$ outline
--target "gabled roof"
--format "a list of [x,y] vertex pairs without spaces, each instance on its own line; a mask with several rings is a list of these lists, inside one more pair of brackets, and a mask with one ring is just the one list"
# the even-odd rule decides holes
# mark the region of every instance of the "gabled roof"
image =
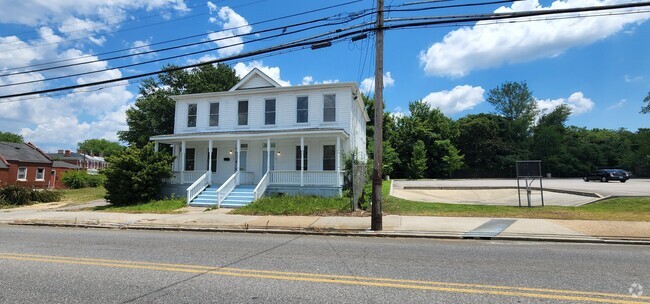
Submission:
[[[232,87],[229,91],[233,91],[238,90],[253,88],[278,87],[283,87],[280,84],[264,73],[257,68],[253,68],[249,73],[240,80],[236,85]],[[255,80],[259,82],[251,87],[246,86]]]
[[30,143],[20,143],[0,142],[0,155],[7,161],[15,161],[29,163],[51,163],[51,159],[48,157],[34,145]]
[[71,164],[64,161],[53,161],[53,168],[62,168],[77,169],[81,169],[81,167],[77,165]]

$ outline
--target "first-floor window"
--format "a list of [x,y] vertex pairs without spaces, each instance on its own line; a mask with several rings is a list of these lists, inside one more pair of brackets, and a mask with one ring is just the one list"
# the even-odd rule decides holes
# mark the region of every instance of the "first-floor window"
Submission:
[[188,171],[194,171],[195,165],[195,149],[193,148],[186,148],[185,163],[185,170]]
[[40,180],[40,181],[44,180],[45,172],[44,168],[38,168],[36,174],[36,180]]
[[[300,146],[296,146],[296,154],[295,152],[296,158],[296,162],[295,160],[296,166],[296,170],[301,170],[301,165],[300,167],[301,159]],[[308,146],[304,146],[303,155],[304,161],[304,165],[303,170],[308,170]]]
[[17,180],[25,181],[27,178],[27,168],[25,167],[19,167],[18,169]]
[[324,145],[323,148],[323,170],[335,170],[336,154],[336,150],[335,145]]

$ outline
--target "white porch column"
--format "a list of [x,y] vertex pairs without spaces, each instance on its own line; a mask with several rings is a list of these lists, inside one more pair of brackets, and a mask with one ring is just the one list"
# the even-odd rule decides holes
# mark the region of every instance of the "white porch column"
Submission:
[[185,168],[186,150],[186,141],[182,141],[181,144],[181,157],[180,161],[181,173],[181,184],[184,184],[185,182],[184,174]]
[[211,184],[212,184],[212,158],[213,144],[213,140],[209,140],[208,143],[208,150],[209,148],[208,155],[208,183]]
[[301,187],[304,186],[304,137],[301,136],[300,141],[300,150],[301,158],[300,171],[301,169],[300,176],[300,185]]
[[341,156],[341,147],[340,136],[337,136],[336,139],[336,169],[337,179],[338,185],[336,186],[341,186],[342,184],[340,170],[341,170],[340,166]]
[[156,142],[154,142],[154,150],[155,152],[159,152],[159,144],[156,140]]
[[271,145],[270,138],[267,138],[267,169],[266,173],[269,173],[270,169],[270,165],[271,163],[270,159],[271,155]]
[[[237,144],[236,142],[237,148],[236,146],[237,159],[236,172],[239,172],[240,168],[240,152],[241,144],[240,139],[237,139]],[[238,174],[237,177],[236,184],[239,185],[240,183],[240,174]]]

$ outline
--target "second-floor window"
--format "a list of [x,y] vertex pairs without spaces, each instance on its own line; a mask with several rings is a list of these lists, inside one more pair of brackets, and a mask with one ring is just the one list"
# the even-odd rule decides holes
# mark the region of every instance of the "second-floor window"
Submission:
[[196,127],[197,108],[197,104],[188,104],[188,114],[187,127]]
[[336,95],[332,94],[330,95],[324,95],[323,98],[323,121],[336,121]]
[[210,111],[209,126],[218,126],[219,124],[219,104],[218,102],[216,103],[210,103]]
[[297,97],[297,123],[307,123],[308,121],[308,98],[307,96]]
[[248,125],[248,102],[247,100],[243,100],[238,102],[238,125]]
[[276,121],[276,100],[274,99],[266,99],[265,102],[265,124],[268,125],[274,125]]
[[[300,146],[296,146],[296,154],[295,152],[296,158],[296,170],[301,170],[301,165],[300,167],[301,159]],[[304,146],[303,155],[304,161],[304,165],[303,170],[308,170],[308,146]]]
[[185,157],[185,170],[188,171],[194,171],[195,165],[195,149],[193,148],[186,148]]

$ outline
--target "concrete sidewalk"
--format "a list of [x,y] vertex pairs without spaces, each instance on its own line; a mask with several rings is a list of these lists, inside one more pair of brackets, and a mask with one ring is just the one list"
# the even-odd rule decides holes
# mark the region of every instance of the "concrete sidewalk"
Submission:
[[383,217],[383,231],[377,232],[369,231],[371,217],[322,216],[249,216],[228,214],[231,209],[220,209],[208,211],[204,208],[188,207],[180,214],[135,214],[81,211],[62,211],[54,205],[41,205],[43,206],[0,210],[0,224],[61,226],[72,227],[206,231],[226,231],[339,235],[399,237],[411,237],[508,240],[533,240],[606,243],[650,244],[650,222],[584,221],[570,220],[518,219],[501,219],[464,217],[443,217],[387,215]]

